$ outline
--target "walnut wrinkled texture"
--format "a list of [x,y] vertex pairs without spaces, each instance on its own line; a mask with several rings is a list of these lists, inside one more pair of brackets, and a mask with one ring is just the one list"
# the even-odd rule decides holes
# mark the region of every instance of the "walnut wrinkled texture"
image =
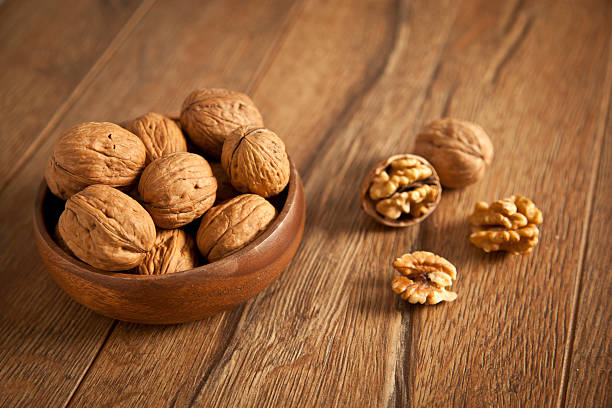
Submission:
[[221,163],[217,162],[209,162],[214,176],[217,181],[217,187],[215,204],[219,204],[239,195],[240,194],[232,185],[227,174],[225,172]]
[[150,112],[128,123],[125,127],[141,139],[146,149],[147,159],[147,164],[152,161],[165,155],[176,152],[187,152],[187,147],[186,140],[178,124],[173,120],[162,115]]
[[65,209],[58,220],[58,233],[75,256],[90,265],[103,270],[114,271],[128,270],[139,265],[154,244],[156,233],[153,221],[145,209],[136,201],[124,193],[114,188],[104,185],[92,185],[72,196],[66,203]]
[[442,185],[451,188],[461,188],[476,182],[483,177],[486,167],[491,163],[493,156],[493,146],[486,132],[478,125],[467,121],[451,118],[444,118],[428,124],[416,138],[414,153],[427,159],[435,168],[439,176]]
[[204,215],[197,233],[197,243],[200,253],[210,262],[223,258],[242,248],[251,242],[262,232],[266,229],[276,216],[276,208],[265,199],[255,194],[243,194],[211,209]]
[[185,132],[192,142],[206,154],[215,159],[220,157],[223,144],[226,138],[240,126],[250,126],[263,127],[263,120],[261,114],[250,98],[242,93],[220,88],[195,90],[184,101],[180,118],[180,122]]
[[222,149],[221,163],[234,188],[240,192],[246,193],[251,192],[267,198],[280,193],[288,184],[290,176],[290,165],[283,141],[273,132],[264,128],[256,128],[244,127],[238,129],[226,139]]
[[531,252],[538,243],[539,237],[539,230],[537,226],[543,222],[543,217],[541,212],[532,201],[525,197],[518,195],[496,201],[490,204],[483,202],[478,202],[473,213],[469,218],[470,223],[477,229],[470,236],[470,242],[487,252],[498,251],[504,251],[516,254],[523,254]]
[[168,274],[192,269],[197,266],[198,254],[194,238],[181,229],[164,230],[160,229],[157,233],[153,247],[145,256],[142,262],[138,267],[138,273],[142,275],[157,275]]
[[196,154],[184,152],[177,152],[162,157],[154,161],[146,167],[141,177],[138,190],[144,206],[149,212],[158,227],[168,229],[178,228],[196,219],[213,206],[217,185],[210,166],[204,158]]
[[436,208],[441,196],[441,188],[434,169],[425,159],[414,155],[396,155],[378,164],[366,177],[362,186],[361,199],[362,207],[366,213],[385,225],[392,226],[407,226],[419,222],[429,215]]
[[393,267],[404,276],[395,277],[392,281],[392,290],[410,303],[431,304],[435,304],[445,301],[453,301],[458,297],[456,293],[445,289],[453,284],[456,277],[456,268],[448,261],[444,258],[429,252],[422,251],[418,251],[413,253],[404,255],[394,260]]
[[103,184],[119,188],[128,188],[136,183],[145,166],[146,156],[145,146],[137,136],[115,124],[109,123],[88,122],[77,125],[62,133],[57,141],[49,157],[45,173],[47,184],[52,193],[65,200],[90,185],[97,184]]

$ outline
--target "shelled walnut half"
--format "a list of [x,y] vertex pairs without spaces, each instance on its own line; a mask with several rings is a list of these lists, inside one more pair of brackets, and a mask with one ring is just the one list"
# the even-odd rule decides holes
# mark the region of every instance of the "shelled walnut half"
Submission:
[[364,180],[361,191],[361,205],[363,210],[377,221],[385,225],[395,227],[405,227],[420,222],[432,213],[439,203],[442,190],[435,170],[432,165],[420,156],[408,154],[392,156],[376,165],[368,174]]
[[516,254],[525,254],[531,252],[538,242],[539,238],[539,230],[537,226],[543,222],[543,217],[541,212],[532,201],[525,197],[517,195],[496,201],[490,204],[483,202],[478,202],[473,213],[469,218],[470,223],[477,229],[470,236],[470,242],[487,252],[498,251],[504,251]]
[[392,281],[392,290],[410,303],[431,304],[435,304],[445,301],[454,301],[458,295],[454,292],[448,291],[447,287],[451,286],[456,278],[456,267],[444,258],[433,253],[422,251],[418,251],[413,253],[404,255],[394,260],[393,266],[402,276],[395,277]]

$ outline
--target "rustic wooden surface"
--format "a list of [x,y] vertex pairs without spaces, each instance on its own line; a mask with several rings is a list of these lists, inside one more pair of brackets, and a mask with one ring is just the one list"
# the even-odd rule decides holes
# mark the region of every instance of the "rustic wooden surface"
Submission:
[[[612,3],[606,0],[514,0],[501,3],[487,0],[349,0],[175,1],[56,1],[0,2],[0,128],[3,140],[0,162],[0,406],[602,406],[612,405],[611,199],[612,135]],[[265,291],[239,308],[198,322],[164,327],[130,324],[106,319],[76,304],[57,287],[43,267],[32,240],[32,207],[48,153],[61,129],[86,120],[122,121],[149,110],[176,112],[188,91],[201,86],[223,86],[250,93],[270,127],[281,135],[304,180],[307,199],[307,223],[301,248],[285,273]],[[360,212],[358,196],[362,177],[373,164],[391,154],[409,152],[417,132],[426,122],[448,114],[474,121],[488,130],[497,152],[484,180],[461,191],[446,191],[436,212],[418,227],[401,230],[380,227]],[[540,246],[529,256],[484,255],[468,243],[466,216],[476,200],[489,200],[516,192],[532,197],[545,214]],[[394,256],[418,249],[435,251],[456,263],[458,301],[433,307],[409,306],[392,295],[389,286]]]

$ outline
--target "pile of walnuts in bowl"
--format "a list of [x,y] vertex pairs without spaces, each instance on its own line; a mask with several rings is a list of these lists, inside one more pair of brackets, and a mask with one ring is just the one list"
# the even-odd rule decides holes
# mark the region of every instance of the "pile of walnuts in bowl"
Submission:
[[96,268],[107,271],[127,271],[147,275],[167,274],[191,269],[205,262],[213,262],[234,253],[251,242],[268,227],[277,214],[277,209],[267,200],[285,189],[290,179],[290,165],[283,141],[273,132],[265,128],[260,112],[247,95],[224,89],[203,89],[192,92],[183,103],[180,116],[177,120],[155,113],[148,113],[125,124],[90,122],[77,125],[63,132],[56,142],[47,162],[45,177],[49,189],[56,196],[66,201],[55,230],[54,238],[67,253]]

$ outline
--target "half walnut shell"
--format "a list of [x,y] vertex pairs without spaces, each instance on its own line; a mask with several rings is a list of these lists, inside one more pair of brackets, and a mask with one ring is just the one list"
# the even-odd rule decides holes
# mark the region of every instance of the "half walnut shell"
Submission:
[[378,222],[390,227],[404,227],[413,225],[422,221],[434,211],[440,201],[442,190],[437,173],[431,164],[422,157],[408,154],[392,156],[380,162],[366,175],[361,188],[361,204],[363,211]]

